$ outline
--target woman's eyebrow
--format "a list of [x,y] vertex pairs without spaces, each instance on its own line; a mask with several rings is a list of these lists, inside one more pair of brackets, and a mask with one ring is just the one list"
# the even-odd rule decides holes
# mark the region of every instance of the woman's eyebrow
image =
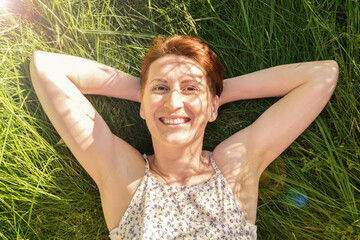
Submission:
[[184,84],[191,83],[191,84],[203,86],[203,83],[201,81],[194,79],[186,79],[182,81],[181,80],[181,84]]
[[[180,82],[183,83],[193,83],[202,85],[201,81],[196,79],[197,78],[192,78],[190,79],[185,79]],[[160,78],[155,78],[151,80],[150,83],[150,84],[154,82],[159,82],[168,83],[168,81],[164,79]]]
[[156,79],[152,79],[150,82],[150,84],[154,82],[161,82],[166,83],[168,82],[164,79],[158,78],[154,78]]

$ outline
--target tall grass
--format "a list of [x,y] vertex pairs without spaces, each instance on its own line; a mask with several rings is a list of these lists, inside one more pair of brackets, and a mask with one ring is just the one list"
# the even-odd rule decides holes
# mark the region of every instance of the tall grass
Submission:
[[[261,1],[239,0],[201,0],[197,1],[181,0],[154,1],[148,0],[117,1],[98,0],[11,0],[7,10],[0,10],[0,239],[107,239],[108,232],[103,217],[96,185],[79,165],[66,147],[57,144],[59,137],[41,108],[30,81],[28,66],[31,54],[36,50],[64,53],[93,59],[138,76],[141,59],[154,36],[177,34],[195,35],[209,43],[222,60],[227,69],[226,78],[281,64],[314,60],[335,59],[340,65],[340,75],[337,88],[329,104],[317,119],[268,169],[263,175],[260,188],[257,221],[259,239],[360,239],[360,126],[360,91],[359,80],[360,20],[359,1],[349,0],[305,1],[265,0]],[[138,115],[138,105],[132,102],[96,96],[89,96],[90,100],[105,119],[114,133],[123,138],[142,152],[151,153],[152,149],[149,135],[144,124]],[[231,103],[220,108],[219,120],[208,125],[204,146],[210,150],[222,140],[254,121],[275,99],[262,99]],[[289,201],[288,192],[300,187],[307,193],[307,205],[299,208]]]

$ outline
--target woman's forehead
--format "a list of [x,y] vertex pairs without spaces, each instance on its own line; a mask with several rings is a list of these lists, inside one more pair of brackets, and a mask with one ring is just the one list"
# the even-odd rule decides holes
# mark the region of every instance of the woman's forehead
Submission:
[[168,55],[158,59],[151,64],[149,68],[148,77],[150,81],[153,79],[165,79],[163,80],[169,79],[171,80],[172,78],[179,79],[179,78],[184,79],[188,78],[191,79],[196,79],[200,81],[205,77],[205,73],[201,66],[191,59],[184,56],[172,55]]

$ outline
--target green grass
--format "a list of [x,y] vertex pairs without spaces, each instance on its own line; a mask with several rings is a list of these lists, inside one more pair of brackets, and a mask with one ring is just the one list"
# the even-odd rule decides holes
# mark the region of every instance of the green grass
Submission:
[[[269,167],[261,181],[257,218],[258,239],[360,239],[360,72],[360,3],[356,0],[300,0],[296,1],[280,0],[247,1],[243,0],[172,0],[162,1],[140,0],[125,1],[91,0],[11,0],[12,6],[6,11],[0,9],[0,239],[107,239],[108,232],[103,218],[98,191],[94,183],[66,148],[57,144],[59,137],[40,106],[30,81],[28,67],[31,54],[36,50],[59,52],[94,59],[138,76],[140,63],[151,40],[158,35],[183,34],[194,35],[209,43],[222,60],[227,69],[226,78],[281,64],[314,60],[335,59],[340,67],[339,82],[331,101],[313,124]],[[152,153],[151,142],[146,127],[138,115],[138,105],[132,102],[91,95],[90,99],[109,125],[113,132],[127,141],[142,152]],[[219,120],[208,125],[204,146],[210,150],[222,140],[254,121],[275,99],[261,99],[231,103],[221,108]],[[307,204],[302,208],[296,208],[287,201],[287,192],[299,186],[307,192]]]

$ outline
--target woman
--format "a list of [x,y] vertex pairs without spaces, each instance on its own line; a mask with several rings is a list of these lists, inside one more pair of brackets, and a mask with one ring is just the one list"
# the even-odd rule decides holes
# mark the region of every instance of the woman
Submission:
[[[222,81],[224,68],[212,50],[203,42],[195,38],[183,36],[175,36],[164,40],[159,38],[155,40],[143,62],[140,79],[99,63],[71,56],[41,52],[35,52],[31,61],[31,76],[38,98],[54,126],[76,158],[95,181],[100,192],[105,219],[112,239],[195,239],[199,238],[256,239],[256,229],[255,225],[259,178],[264,169],[302,133],[324,108],[335,88],[338,74],[337,62],[331,61],[310,62],[279,66]],[[114,97],[141,102],[140,115],[145,120],[152,137],[154,156],[143,156],[134,148],[113,134],[100,116],[82,94],[94,94]],[[266,111],[252,124],[222,142],[211,152],[202,149],[206,123],[216,120],[218,107],[231,101],[275,96],[284,96]]]

